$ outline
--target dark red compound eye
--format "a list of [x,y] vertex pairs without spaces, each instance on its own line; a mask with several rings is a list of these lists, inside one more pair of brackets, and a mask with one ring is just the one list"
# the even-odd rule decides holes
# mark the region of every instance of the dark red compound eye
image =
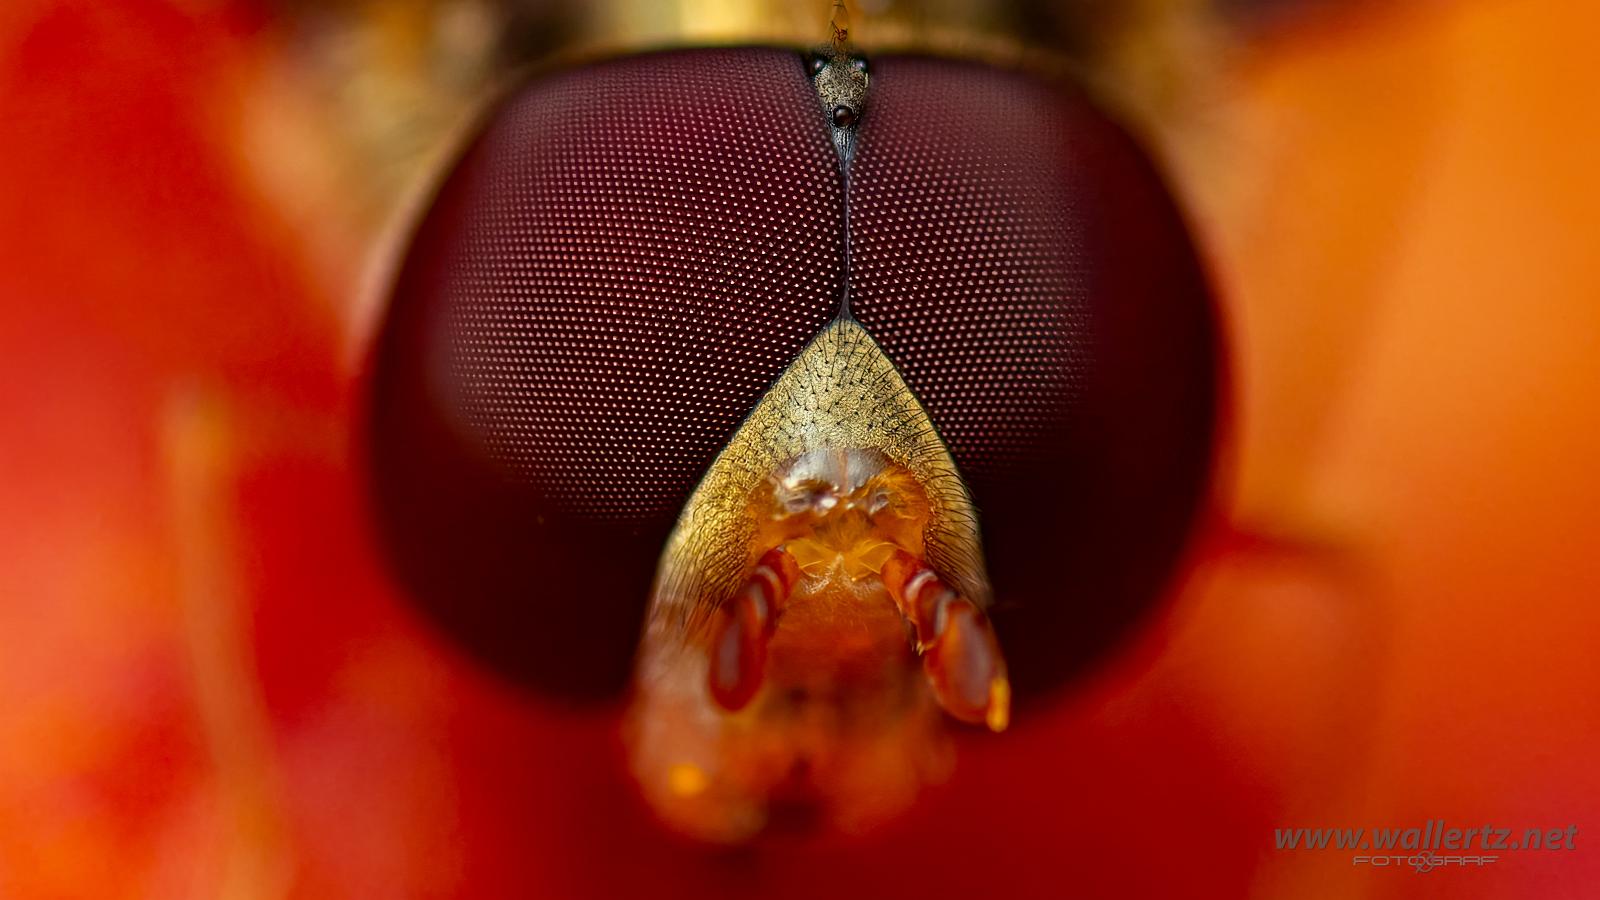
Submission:
[[[827,117],[794,54],[775,49],[678,51],[621,59],[539,77],[501,109],[446,181],[414,237],[373,362],[369,443],[378,523],[395,569],[421,607],[478,658],[517,681],[567,697],[608,697],[623,688],[662,543],[700,475],[781,370],[836,313],[844,288],[844,195]],[[1207,287],[1168,194],[1137,147],[1073,90],[997,69],[950,61],[875,57],[850,178],[851,306],[924,403],[975,495],[997,598],[995,617],[1020,693],[1068,678],[1147,611],[1171,565],[1205,484],[1214,414],[1214,335]]]
[[945,438],[977,503],[997,606],[994,614],[1019,695],[1075,675],[1146,613],[1169,576],[1208,479],[1216,401],[1216,337],[1209,289],[1170,195],[1140,149],[1076,90],[988,67],[942,60],[894,57],[874,59],[871,107],[862,124],[851,176],[851,309],[899,368]]

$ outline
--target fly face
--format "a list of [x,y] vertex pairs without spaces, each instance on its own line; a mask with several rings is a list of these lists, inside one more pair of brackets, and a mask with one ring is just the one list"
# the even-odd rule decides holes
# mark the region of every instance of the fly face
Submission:
[[865,61],[836,46],[804,57],[776,50],[692,50],[621,59],[537,78],[500,111],[442,189],[410,250],[375,363],[372,443],[377,506],[396,567],[424,608],[484,661],[531,686],[564,696],[609,696],[631,677],[630,762],[644,795],[666,822],[720,842],[748,838],[793,809],[851,831],[893,815],[949,768],[948,722],[1005,730],[1012,701],[1070,679],[1150,611],[1204,488],[1214,407],[1214,335],[1206,286],[1170,198],[1136,146],[1069,86],[975,64],[896,56]]
[[982,611],[990,596],[972,505],[949,454],[918,401],[861,326],[841,319],[808,346],[755,408],[690,498],[663,555],[642,642],[631,727],[633,767],[646,796],[669,821],[698,836],[722,841],[748,837],[766,824],[772,798],[789,794],[845,828],[859,828],[900,808],[943,754],[934,704],[962,719],[1004,729],[1009,711],[1009,684],[998,645]]

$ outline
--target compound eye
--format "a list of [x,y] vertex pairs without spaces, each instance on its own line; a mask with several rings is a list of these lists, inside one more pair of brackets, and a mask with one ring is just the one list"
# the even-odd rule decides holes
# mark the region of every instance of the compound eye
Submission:
[[[517,681],[566,696],[608,696],[623,688],[661,546],[697,480],[777,375],[835,314],[846,283],[840,161],[813,86],[782,50],[705,50],[643,55],[542,77],[505,106],[446,181],[413,239],[373,363],[369,441],[375,511],[390,560],[416,603],[478,658]],[[978,509],[1000,636],[1019,696],[1071,678],[1145,617],[1159,596],[1206,486],[1215,408],[1216,339],[1209,291],[1170,196],[1139,148],[1076,92],[1019,74],[947,61],[890,57],[875,61],[870,115],[862,116],[850,174],[850,310],[898,369],[949,447]]]
[[604,696],[623,687],[662,542],[697,479],[768,385],[831,316],[841,289],[842,201],[834,152],[811,88],[787,52],[762,50],[708,50],[640,56],[545,76],[511,99],[456,167],[417,232],[398,280],[373,369],[369,444],[376,511],[392,565],[418,604],[481,661],[523,683],[568,696]]
[[1059,683],[1081,671],[1155,610],[1207,483],[1216,400],[1216,335],[1209,289],[1170,195],[1139,147],[1080,94],[1063,86],[984,66],[931,59],[875,58],[870,114],[862,118],[850,183],[852,311],[898,367],[945,439],[976,502],[997,606],[993,614],[1019,696]]

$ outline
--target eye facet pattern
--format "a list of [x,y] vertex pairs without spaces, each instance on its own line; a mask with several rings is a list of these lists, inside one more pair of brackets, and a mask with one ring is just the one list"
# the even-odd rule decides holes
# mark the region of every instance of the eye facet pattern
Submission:
[[777,376],[837,314],[842,300],[899,371],[945,442],[976,505],[996,604],[992,611],[1019,698],[1073,676],[1149,612],[1205,491],[1215,407],[1216,337],[1207,283],[1168,192],[1139,147],[1071,86],[976,64],[894,55],[870,61],[871,105],[829,104],[822,83],[867,84],[865,59],[756,49],[655,53],[540,75],[509,101],[459,162],[415,236],[373,364],[370,443],[376,510],[392,560],[419,604],[478,657],[517,680],[564,696],[606,696],[622,687],[661,546],[695,484]]
[[673,519],[710,461],[784,366],[832,316],[841,287],[841,201],[835,153],[810,84],[790,51],[736,49],[658,53],[538,76],[504,105],[455,167],[412,241],[373,362],[370,446],[378,522],[395,569],[419,604],[476,656],[518,680],[561,695],[609,696],[624,686],[655,561]]

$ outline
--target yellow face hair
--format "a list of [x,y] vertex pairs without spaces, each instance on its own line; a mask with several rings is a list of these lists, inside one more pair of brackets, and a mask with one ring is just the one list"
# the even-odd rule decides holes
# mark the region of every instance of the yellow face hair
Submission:
[[762,524],[751,511],[752,497],[786,463],[814,450],[874,450],[910,472],[927,493],[930,507],[921,555],[962,594],[985,608],[991,602],[974,508],[951,457],[924,410],[872,337],[856,323],[843,319],[827,327],[803,352],[767,393],[713,464],[687,503],[664,553],[646,626],[648,636],[687,633],[704,624],[717,603],[729,596],[762,553],[753,544]]

